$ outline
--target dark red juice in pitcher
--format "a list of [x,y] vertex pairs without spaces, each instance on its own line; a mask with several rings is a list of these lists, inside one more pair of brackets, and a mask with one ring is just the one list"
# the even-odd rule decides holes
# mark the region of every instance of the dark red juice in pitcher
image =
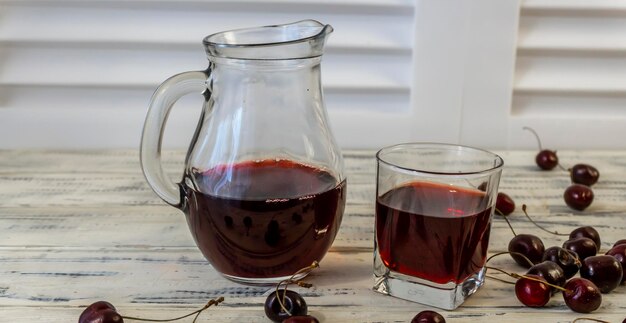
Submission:
[[204,255],[218,271],[226,275],[247,278],[270,278],[288,276],[322,258],[330,247],[339,229],[345,203],[345,181],[340,183],[334,176],[324,170],[292,161],[273,160],[250,161],[227,165],[221,165],[205,171],[192,174],[196,188],[187,187],[187,220],[196,243]]
[[490,231],[491,208],[485,208],[487,201],[482,191],[428,182],[413,182],[393,189],[379,197],[376,204],[376,234],[378,251],[383,262],[388,268],[396,272],[424,279],[441,284],[462,282],[468,277],[479,272],[485,263]]

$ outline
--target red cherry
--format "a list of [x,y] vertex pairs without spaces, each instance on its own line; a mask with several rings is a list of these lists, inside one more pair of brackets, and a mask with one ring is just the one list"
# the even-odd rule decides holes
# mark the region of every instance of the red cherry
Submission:
[[90,315],[95,312],[98,312],[102,310],[109,309],[116,310],[116,309],[111,303],[104,301],[98,301],[93,303],[86,307],[79,317],[79,321],[82,320],[85,316]]
[[104,301],[98,301],[88,306],[81,314],[79,318],[79,323],[124,323],[123,318],[116,311],[115,307],[111,303]]
[[114,310],[110,309],[106,309],[98,312],[92,313],[91,315],[87,316],[81,321],[78,323],[123,323],[124,321],[120,314]]
[[563,196],[566,204],[571,208],[576,210],[581,211],[585,209],[593,202],[594,196],[593,191],[587,186],[579,184],[573,184],[566,189]]
[[599,179],[599,174],[598,170],[594,167],[587,164],[576,164],[569,170],[572,182],[575,183],[590,186],[594,185]]
[[608,255],[600,255],[598,256],[592,256],[585,259],[580,270],[580,276],[591,281],[600,289],[601,293],[607,293],[615,289],[622,282],[623,272],[622,266],[615,257]]
[[445,323],[446,321],[444,317],[440,314],[439,313],[434,311],[427,310],[419,313],[411,320],[411,323]]
[[576,312],[583,313],[589,313],[597,309],[601,305],[602,297],[599,288],[592,282],[583,278],[572,278],[566,283],[564,287],[567,290],[562,293],[566,304],[569,308]]
[[540,281],[530,279],[523,277],[517,280],[515,287],[516,296],[520,302],[529,307],[542,307],[549,301],[552,294],[549,286],[542,282],[546,282],[544,278],[540,276],[531,274],[527,274],[526,277],[531,277],[540,280]]
[[[562,268],[557,264],[551,261],[545,261],[531,267],[527,272],[527,276],[530,275],[535,275],[539,276],[543,278],[549,283],[553,285],[559,286],[563,286],[565,284],[566,280],[565,274]],[[549,287],[554,295],[556,293],[559,291],[555,288]]]
[[601,240],[600,235],[596,229],[590,226],[584,226],[576,229],[572,231],[569,235],[569,239],[573,239],[581,237],[592,239],[596,245],[598,251],[600,250],[601,242]]
[[596,255],[598,249],[593,240],[588,238],[582,237],[578,237],[580,238],[571,239],[564,242],[562,247],[568,250],[575,252],[578,256],[581,261],[588,257]]
[[558,246],[554,246],[546,249],[542,258],[542,261],[549,261],[553,262],[559,266],[563,271],[565,278],[568,279],[574,276],[579,270],[581,264],[576,253],[573,252]]
[[[518,234],[509,242],[508,251],[511,252],[511,257],[520,265],[526,268],[530,268],[532,264],[537,264],[541,262],[545,248],[544,244],[540,238],[534,235],[528,234]],[[523,254],[533,263],[529,265],[528,261],[516,253]]]
[[619,262],[622,267],[622,273],[623,271],[622,279],[621,283],[624,283],[626,280],[626,244],[620,244],[615,246],[606,252],[606,255],[608,255],[612,256]]
[[[280,322],[292,316],[303,316],[307,315],[308,308],[306,303],[302,296],[296,292],[291,290],[285,291],[282,290],[278,291],[274,291],[267,296],[264,306],[266,316],[271,320],[275,322]],[[283,304],[289,313],[285,312],[280,305],[278,297],[284,297]]]
[[496,204],[496,208],[501,214],[506,216],[507,215],[511,214],[515,209],[515,203],[511,197],[504,193],[500,192],[499,192],[497,196]]
[[555,168],[558,164],[558,159],[557,155],[555,151],[547,150],[542,150],[536,155],[536,159],[535,160],[537,165],[543,170],[551,170]]

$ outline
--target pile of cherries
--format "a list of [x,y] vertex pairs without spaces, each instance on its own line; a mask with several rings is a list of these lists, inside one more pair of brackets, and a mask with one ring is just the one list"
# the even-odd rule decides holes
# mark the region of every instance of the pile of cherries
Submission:
[[[590,187],[599,180],[599,171],[591,165],[580,163],[567,170],[569,172],[572,184],[566,188],[563,196],[566,204],[571,208],[580,211],[584,210],[593,203],[594,194]],[[536,156],[535,161],[538,167],[543,170],[551,170],[558,166],[562,169],[564,169],[559,163],[559,159],[555,151],[546,149],[542,149],[541,141],[538,135],[532,128],[524,127],[524,129],[532,132],[536,138],[540,151]]]
[[[626,280],[626,239],[619,240],[603,255],[596,255],[600,252],[601,240],[600,235],[597,230],[590,226],[583,226],[572,231],[567,235],[569,239],[560,246],[553,246],[546,249],[541,239],[533,234],[515,234],[509,243],[508,250],[515,262],[528,269],[526,275],[519,275],[515,288],[517,298],[524,304],[531,307],[540,307],[545,305],[553,294],[562,291],[563,297],[567,306],[574,311],[582,313],[589,313],[600,307],[602,300],[601,294],[611,292]],[[509,196],[501,192],[497,196],[496,211],[508,221],[507,217],[515,210],[515,203]],[[525,204],[522,208],[524,213],[535,225],[539,226],[528,215]],[[545,231],[558,235],[564,235],[554,232],[541,228]],[[581,277],[573,278],[578,272]]]
[[[603,255],[596,255],[599,250],[600,236],[594,228],[589,226],[585,226],[573,230],[569,235],[569,239],[561,247],[555,246],[545,249],[541,239],[531,234],[518,234],[510,241],[508,249],[515,261],[523,267],[529,268],[525,275],[520,276],[516,283],[515,289],[517,298],[525,305],[532,307],[542,307],[549,301],[551,296],[559,291],[563,291],[563,297],[567,306],[574,311],[582,313],[588,313],[597,309],[601,304],[602,298],[601,293],[609,293],[623,283],[626,276],[626,240],[620,240],[608,251]],[[580,277],[573,278],[578,272]]]

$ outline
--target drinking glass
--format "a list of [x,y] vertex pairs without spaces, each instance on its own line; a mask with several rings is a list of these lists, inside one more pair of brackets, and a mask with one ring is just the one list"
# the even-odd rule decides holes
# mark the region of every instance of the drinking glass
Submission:
[[375,291],[408,300],[444,309],[454,309],[460,305],[484,283],[485,265],[491,225],[503,162],[500,156],[485,150],[464,146],[434,143],[408,143],[383,148],[377,154],[377,176],[374,261]]

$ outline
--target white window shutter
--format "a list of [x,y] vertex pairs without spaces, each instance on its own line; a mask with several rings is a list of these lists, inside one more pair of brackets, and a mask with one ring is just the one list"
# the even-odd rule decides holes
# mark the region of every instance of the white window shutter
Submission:
[[535,141],[530,133],[522,131],[522,126],[532,126],[541,135],[545,147],[555,149],[581,149],[626,148],[626,69],[626,0],[603,1],[599,0],[527,0],[522,3],[512,108],[509,129],[511,147],[535,147]]
[[[230,0],[96,0],[72,1],[0,0],[0,148],[48,147],[59,148],[137,147],[149,98],[160,82],[179,72],[204,69],[208,64],[200,41],[206,34],[236,28],[289,22],[312,18],[336,27],[329,41],[322,68],[327,107],[336,137],[343,148],[374,148],[405,141],[432,141],[455,142],[488,148],[534,148],[534,139],[520,128],[530,125],[542,135],[546,148],[607,148],[626,147],[626,85],[626,0],[453,0]],[[165,137],[165,146],[186,147],[200,112],[201,96],[189,95],[176,105],[169,120]]]
[[[179,72],[204,69],[208,64],[201,42],[207,34],[237,28],[292,22],[304,19],[314,19],[333,25],[336,31],[330,38],[323,62],[323,80],[328,110],[340,116],[330,116],[336,128],[349,127],[336,136],[345,147],[358,141],[350,132],[360,122],[358,116],[379,113],[390,115],[409,108],[414,16],[414,0],[289,1],[283,0],[204,1],[144,0],[112,1],[39,1],[0,1],[2,16],[0,23],[1,68],[0,74],[0,148],[37,147],[79,148],[118,147],[137,147],[146,110],[151,95],[161,81]],[[166,129],[165,144],[169,146],[186,147],[196,124],[201,107],[201,96],[190,95],[179,102],[173,110]],[[356,117],[338,120],[343,112]]]

